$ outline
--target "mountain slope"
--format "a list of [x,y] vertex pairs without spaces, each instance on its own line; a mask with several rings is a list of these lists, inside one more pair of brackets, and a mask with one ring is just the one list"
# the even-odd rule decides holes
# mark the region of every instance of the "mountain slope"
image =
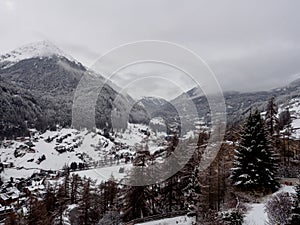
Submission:
[[[35,98],[36,102],[35,106],[42,111],[42,117],[41,121],[34,123],[32,127],[38,127],[42,129],[53,129],[59,124],[66,127],[71,125],[72,113],[72,107],[75,90],[81,79],[88,76],[97,76],[101,83],[105,79],[91,71],[87,70],[83,65],[65,54],[55,46],[46,42],[40,42],[35,44],[31,44],[6,54],[0,57],[0,77],[2,81],[9,83],[26,90]],[[110,84],[106,84],[97,99],[96,112],[96,125],[100,128],[111,128],[111,112],[113,108],[119,111],[129,111],[128,107],[131,105],[133,100],[128,96],[119,95],[115,89],[110,86]],[[13,121],[14,116],[10,115],[9,111],[4,110],[5,117],[10,118],[9,120]],[[113,101],[118,97],[118,101]],[[121,125],[126,126],[125,122]]]
[[[229,124],[238,123],[244,119],[251,109],[255,109],[264,110],[266,106],[267,102],[271,97],[276,97],[276,104],[281,104],[300,95],[300,80],[297,80],[284,87],[273,89],[268,91],[250,92],[241,93],[232,91],[233,92],[224,92],[223,94],[225,99],[227,120]],[[194,88],[172,100],[171,102],[174,106],[182,109],[184,114],[189,116],[188,120],[189,120],[191,124],[198,120],[199,118],[203,118],[206,123],[209,123],[210,119],[209,114],[210,112],[209,105],[205,96],[203,95],[201,90]],[[191,106],[186,100],[187,97],[192,101],[198,112],[198,116],[190,116]],[[164,111],[168,111],[168,107],[164,106],[163,109]]]
[[0,113],[0,136],[13,137],[18,136],[22,134],[27,134],[27,127],[37,123],[37,121],[41,121],[42,113],[41,107],[37,105],[37,101],[36,97],[31,94],[26,90],[10,83],[4,81],[0,79],[0,106],[1,104]]
[[150,121],[155,118],[158,120],[154,121],[153,122],[155,123],[160,120],[163,120],[163,123],[166,128],[167,133],[171,133],[177,129],[177,125],[176,125],[180,119],[176,108],[171,103],[164,99],[155,97],[143,97],[142,99],[135,103],[131,110],[131,114],[130,115],[135,118],[139,118],[139,123],[149,124]]

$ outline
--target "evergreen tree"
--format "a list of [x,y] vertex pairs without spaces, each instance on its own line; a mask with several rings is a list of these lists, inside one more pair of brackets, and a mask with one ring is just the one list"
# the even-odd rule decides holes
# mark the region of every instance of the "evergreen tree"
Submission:
[[275,156],[268,142],[266,133],[263,121],[259,112],[257,110],[254,114],[250,114],[244,125],[240,143],[238,148],[235,152],[235,159],[233,163],[231,178],[233,181],[235,186],[244,190],[270,190],[275,191],[278,187],[278,183],[274,178],[277,166]]

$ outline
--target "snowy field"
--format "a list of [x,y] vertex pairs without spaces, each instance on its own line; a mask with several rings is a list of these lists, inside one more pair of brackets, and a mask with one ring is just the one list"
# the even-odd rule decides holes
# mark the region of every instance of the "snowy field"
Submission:
[[[122,179],[127,175],[127,171],[133,166],[131,165],[118,165],[120,166],[116,166],[101,168],[86,170],[73,172],[71,173],[77,174],[81,177],[86,177],[90,178],[95,181],[96,181],[96,184],[100,184],[102,182],[106,181],[111,178],[113,177],[114,179],[118,181]],[[125,170],[125,172],[123,173],[119,173],[119,169],[123,167]]]
[[[2,176],[5,181],[12,177],[17,178],[28,177],[41,169],[48,170],[61,170],[65,165],[69,165],[73,162],[80,163],[80,162],[95,163],[99,161],[106,161],[108,164],[116,155],[129,156],[134,156],[137,145],[143,145],[147,144],[150,152],[154,152],[164,147],[164,141],[165,133],[150,132],[150,136],[145,135],[141,130],[147,130],[147,126],[143,125],[138,125],[128,124],[128,128],[123,132],[119,132],[114,134],[115,143],[99,134],[85,130],[77,131],[79,130],[63,128],[57,131],[47,131],[41,134],[37,132],[30,139],[23,137],[16,140],[8,140],[4,141],[2,147],[0,144],[0,161],[6,164],[13,164],[12,168],[5,168]],[[121,166],[106,168],[98,170],[91,170],[79,172],[79,174],[85,176],[93,178],[97,177],[101,183],[100,177],[109,177],[112,175],[116,178],[122,178],[118,172]],[[43,156],[45,160],[40,160]]]
[[171,218],[159,220],[147,222],[145,223],[139,223],[135,225],[191,225],[196,224],[195,222],[195,218],[191,218],[186,216],[181,216],[177,217]]
[[2,177],[3,181],[9,181],[11,177],[15,179],[18,178],[24,178],[29,177],[33,174],[40,171],[37,169],[21,169],[19,170],[15,168],[6,168],[1,174],[1,179]]

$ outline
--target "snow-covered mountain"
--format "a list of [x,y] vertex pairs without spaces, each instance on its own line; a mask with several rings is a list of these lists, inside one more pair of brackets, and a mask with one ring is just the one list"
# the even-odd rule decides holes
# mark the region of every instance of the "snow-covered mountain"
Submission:
[[[1,101],[3,106],[0,117],[0,125],[4,133],[14,133],[16,129],[25,129],[26,126],[41,129],[50,128],[59,124],[66,127],[71,125],[73,97],[77,86],[82,77],[87,76],[98,76],[101,81],[101,77],[93,72],[88,70],[82,64],[66,54],[50,42],[43,41],[24,46],[4,55],[0,56],[0,81],[2,90]],[[111,127],[111,115],[112,109],[117,109],[118,112],[130,111],[129,122],[148,124],[152,118],[157,117],[162,118],[167,126],[177,124],[184,120],[187,125],[185,133],[194,128],[194,124],[200,121],[209,124],[210,120],[209,114],[210,110],[206,97],[202,93],[202,91],[195,88],[187,92],[168,102],[163,99],[152,97],[145,97],[135,104],[133,99],[127,95],[119,95],[116,86],[111,83],[107,83],[102,91],[99,95],[96,108],[96,125],[101,128],[106,126]],[[300,82],[296,80],[289,85],[268,91],[246,93],[232,92],[225,92],[224,96],[226,104],[227,116],[229,122],[236,122],[241,121],[251,108],[258,108],[263,110],[268,99],[275,96],[279,104],[292,99],[300,94]],[[187,98],[191,99],[196,108],[198,115],[192,115],[192,111]],[[124,118],[121,118],[120,124],[127,124]],[[23,124],[20,128],[20,121],[27,121],[27,124]],[[81,107],[84,108],[88,102],[83,102]],[[114,101],[118,95],[119,101]],[[88,89],[83,91],[89,92],[91,90]],[[17,94],[20,98],[15,98]],[[31,96],[26,98],[23,96]]]
[[161,113],[161,107],[169,102],[165,100],[166,99],[156,97],[144,97],[140,99],[135,103],[134,108],[143,108],[147,112],[148,118],[147,122],[149,122],[151,118],[157,116],[157,114]]
[[[104,78],[92,71],[90,71],[81,64],[52,44],[48,42],[39,42],[24,46],[4,55],[0,56],[0,81],[4,89],[10,93],[10,86],[14,86],[18,89],[20,93],[29,92],[34,101],[33,108],[42,109],[32,111],[40,111],[36,118],[31,118],[32,112],[27,113],[23,112],[24,108],[20,107],[17,110],[21,111],[22,121],[30,121],[26,124],[29,128],[50,129],[57,124],[67,127],[71,125],[72,113],[72,108],[74,93],[80,80],[84,77],[97,77],[97,82],[105,82]],[[98,97],[96,107],[96,125],[101,128],[111,126],[111,113],[113,109],[120,111],[129,111],[133,101],[131,97],[127,95],[119,95],[117,91],[111,83],[106,83]],[[19,126],[14,114],[9,114],[12,110],[4,108],[0,117],[0,122],[7,134],[11,129]],[[7,94],[3,102],[14,102],[12,95]],[[24,105],[25,99],[20,98],[18,105]],[[89,102],[83,102],[81,106],[84,109]],[[132,122],[136,121],[134,116],[131,116]],[[126,126],[127,122],[123,120],[122,125]],[[88,93],[91,89],[81,90]],[[114,101],[117,96],[119,101]],[[9,107],[15,107],[11,103]]]
[[[300,95],[300,81],[296,80],[288,85],[283,87],[265,91],[251,92],[247,92],[243,93],[234,91],[226,92],[223,93],[225,99],[227,120],[230,123],[237,123],[243,120],[248,114],[250,110],[256,108],[264,112],[267,102],[271,97],[275,97],[277,104],[282,104],[294,99]],[[198,88],[194,88],[179,96],[171,101],[171,104],[178,108],[182,109],[182,113],[187,116],[187,120],[189,120],[191,124],[200,118],[203,118],[205,122],[209,123],[210,119],[209,115],[210,111],[209,105],[206,98],[202,93],[202,91],[197,89]],[[193,105],[197,108],[198,116],[194,116],[190,113],[192,108],[190,103],[186,101],[187,98],[193,101]],[[168,111],[168,107],[163,107],[162,110],[164,111]]]
[[152,127],[155,123],[157,126],[157,122],[160,121],[160,124],[163,125],[163,129],[165,130],[166,129],[168,133],[173,132],[175,128],[176,130],[177,128],[177,124],[180,123],[180,120],[178,112],[182,107],[176,108],[174,106],[171,102],[166,100],[162,98],[154,97],[144,97],[137,103],[143,106],[147,112],[148,115],[152,125]]
[[50,92],[54,94],[69,92],[76,87],[82,76],[84,76],[87,71],[85,67],[51,43],[46,41],[32,43],[24,46],[0,56],[0,77],[7,81],[11,81],[17,85],[28,90],[41,92],[45,93]]
[[26,59],[35,58],[44,58],[56,56],[61,58],[65,58],[69,60],[70,61],[79,63],[75,60],[75,59],[65,53],[49,41],[39,41],[41,42],[36,42],[25,45],[18,48],[12,51],[7,53],[0,56],[0,64],[5,64],[5,68],[13,65],[16,63]]

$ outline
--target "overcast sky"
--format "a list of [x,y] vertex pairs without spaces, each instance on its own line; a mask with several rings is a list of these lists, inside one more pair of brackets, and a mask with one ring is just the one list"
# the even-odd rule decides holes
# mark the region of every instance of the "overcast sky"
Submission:
[[[286,84],[299,76],[300,72],[300,1],[271,1],[211,1],[141,0],[51,0],[47,1],[35,0],[0,0],[0,52],[4,53],[26,43],[42,40],[49,40],[55,44],[64,51],[88,66],[104,53],[115,47],[129,42],[153,39],[174,42],[184,46],[195,52],[204,59],[215,73],[223,90],[251,91],[268,89]],[[161,71],[147,68],[139,67],[135,71],[155,74]]]

